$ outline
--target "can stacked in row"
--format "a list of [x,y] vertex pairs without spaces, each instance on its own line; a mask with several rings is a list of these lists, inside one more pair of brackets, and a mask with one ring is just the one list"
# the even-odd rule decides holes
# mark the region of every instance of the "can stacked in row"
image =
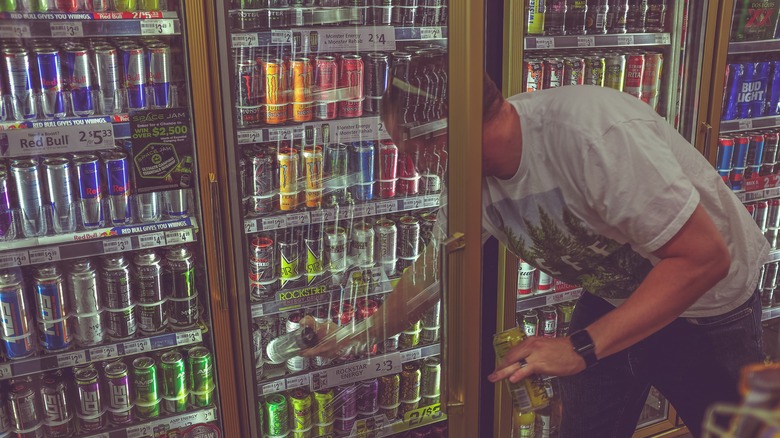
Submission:
[[777,174],[780,169],[777,164],[780,135],[777,130],[743,132],[733,135],[726,135],[719,138],[716,162],[716,169],[725,183],[734,191],[741,191],[745,189],[745,181],[762,176]]
[[528,92],[571,85],[593,85],[610,88],[627,93],[644,101],[657,110],[662,93],[661,78],[663,71],[663,54],[659,52],[632,50],[608,50],[610,51],[591,52],[586,55],[576,52],[538,52],[524,60],[524,90]]
[[560,35],[611,34],[658,32],[667,31],[667,0],[530,0],[526,6],[528,35]]
[[779,263],[775,261],[766,264],[761,267],[759,275],[759,279],[755,290],[761,294],[762,308],[769,308],[780,305],[780,293],[776,293],[780,274],[778,267]]
[[[177,329],[192,328],[197,322],[199,313],[193,256],[187,247],[172,247],[165,251],[164,258],[153,250],[138,251],[131,258],[120,255],[104,256],[99,262],[89,259],[81,259],[66,263],[41,265],[28,269],[25,276],[20,268],[0,271],[1,333],[5,356],[12,360],[24,358],[36,353],[38,344],[44,352],[51,353],[66,350],[74,346],[90,347],[102,344],[107,339],[113,341],[129,339],[140,333],[143,337],[161,333],[170,326]],[[30,300],[36,304],[33,309],[29,305]]]
[[731,120],[780,115],[780,59],[760,57],[757,61],[754,55],[751,59],[737,58],[730,60],[726,72],[726,79],[721,119],[725,121]]
[[88,12],[133,12],[137,11],[148,12],[167,10],[167,0],[4,0],[0,5],[0,12],[36,12],[40,13],[53,12],[58,12],[73,13],[81,11]]
[[[306,22],[299,18],[304,12],[323,16],[329,12],[335,17],[345,17],[340,20],[343,24],[358,25],[433,26],[446,26],[448,13],[447,0],[231,0],[230,19],[234,30],[274,29],[303,26]],[[349,14],[342,13],[344,8],[349,8]],[[338,12],[332,8],[339,8]]]
[[352,433],[356,420],[365,418],[369,419],[381,414],[391,421],[403,420],[405,413],[421,407],[429,406],[439,403],[441,364],[437,356],[420,361],[404,364],[402,372],[328,389],[322,389],[311,392],[302,388],[294,389],[286,392],[266,396],[258,404],[258,414],[263,436],[268,438],[288,436],[307,437],[316,437],[334,434],[340,436]]
[[518,261],[517,284],[517,299],[523,299],[535,295],[539,295],[554,292],[554,281],[553,277],[529,264],[522,259]]
[[766,201],[762,201],[746,204],[745,206],[749,213],[753,218],[759,228],[764,234],[772,249],[776,249],[778,245],[778,232],[780,229],[780,198],[774,198]]
[[93,363],[44,373],[39,376],[12,379],[0,398],[0,435],[10,430],[18,436],[40,436],[64,438],[100,432],[114,426],[123,426],[155,418],[165,413],[179,413],[213,404],[215,378],[211,353],[205,347],[197,346],[185,351],[169,350],[156,357],[148,356],[137,357],[131,361],[116,360],[97,364]]
[[127,38],[91,39],[85,43],[64,43],[48,39],[32,40],[26,47],[13,40],[2,42],[3,69],[1,94],[8,109],[0,113],[6,119],[20,121],[47,119],[58,119],[71,116],[84,117],[103,114],[108,115],[121,113],[125,111],[152,108],[168,108],[176,105],[172,71],[173,61],[170,46],[155,38],[132,39]]
[[530,309],[523,312],[517,313],[517,325],[523,328],[527,336],[540,336],[549,338],[562,337],[567,335],[575,303],[571,301],[543,307],[539,309]]

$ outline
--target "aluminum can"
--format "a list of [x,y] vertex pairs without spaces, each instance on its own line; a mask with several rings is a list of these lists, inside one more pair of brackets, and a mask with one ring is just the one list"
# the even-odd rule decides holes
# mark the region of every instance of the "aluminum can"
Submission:
[[542,89],[556,88],[562,86],[562,78],[564,67],[562,58],[548,58],[543,61],[544,65]]
[[186,411],[187,408],[188,398],[185,361],[183,355],[177,351],[168,351],[161,356],[160,365],[160,369],[162,377],[162,388],[161,395],[163,399],[166,412],[171,413],[178,413]]
[[45,223],[45,216],[43,215],[42,206],[43,199],[42,192],[42,177],[40,167],[36,159],[25,159],[21,160],[15,160],[11,162],[10,168],[15,184],[16,193],[22,217],[24,235],[28,237],[32,237],[40,233],[40,230],[44,229]]
[[770,62],[771,66],[771,76],[769,77],[768,88],[768,96],[766,97],[767,105],[767,115],[780,115],[780,60],[775,60]]
[[250,280],[255,281],[268,281],[276,279],[277,275],[275,260],[275,251],[274,240],[265,236],[257,236],[251,239],[250,248]]
[[334,404],[333,404],[335,396],[333,389],[316,390],[313,395],[313,409],[312,415],[314,423],[319,425],[332,424],[335,419]]
[[339,88],[343,91],[338,105],[339,109],[339,116],[344,117],[361,117],[363,114],[364,84],[364,64],[360,55],[352,54],[341,56],[341,63],[339,71]]
[[598,55],[584,56],[585,64],[585,69],[584,84],[589,85],[604,86],[605,66],[605,57]]
[[11,200],[11,191],[8,172],[4,169],[0,169],[0,240],[9,240],[15,237],[15,233],[13,215]]
[[22,120],[33,119],[37,117],[37,113],[34,96],[33,77],[30,61],[30,55],[26,48],[19,47],[7,47],[3,49],[4,69],[5,76],[9,86],[8,91],[10,95],[12,115],[17,120]]
[[197,346],[188,350],[187,355],[187,365],[188,387],[190,394],[190,404],[196,407],[203,407],[211,405],[213,401],[213,391],[216,386],[213,364],[213,359],[209,350],[202,346]]
[[780,228],[780,199],[775,198],[768,201],[769,205],[767,224],[767,228]]
[[354,225],[351,235],[350,250],[350,254],[353,264],[359,267],[373,267],[375,263],[374,256],[374,230],[367,222],[359,222]]
[[540,270],[536,270],[536,284],[535,291],[539,294],[551,292],[553,290],[554,280],[551,276],[544,272]]
[[379,384],[377,379],[370,379],[358,383],[357,385],[356,406],[358,415],[373,415],[377,413],[379,409]]
[[389,57],[387,54],[378,52],[371,52],[366,55],[365,68],[364,94],[366,98],[363,107],[365,112],[372,114],[378,114],[380,110],[380,102],[389,84]]
[[521,320],[518,325],[522,327],[526,336],[530,337],[539,335],[539,325],[540,321],[536,310],[530,309],[532,310],[528,310],[521,315]]
[[269,436],[286,436],[289,430],[289,416],[287,398],[282,394],[272,394],[266,397],[264,415],[266,426],[265,434]]
[[78,259],[71,263],[67,276],[68,289],[70,293],[69,299],[72,309],[75,314],[91,314],[99,311],[102,307],[100,297],[98,293],[98,277],[97,272],[89,259]]
[[72,160],[76,170],[79,195],[80,200],[79,204],[80,220],[80,225],[88,229],[98,228],[103,222],[102,197],[102,188],[100,177],[99,161],[97,155],[86,154],[75,156]]
[[551,306],[546,306],[541,309],[541,316],[542,322],[541,326],[542,330],[541,336],[549,338],[553,338],[557,336],[557,331],[558,315],[555,307]]
[[40,391],[43,411],[43,430],[46,437],[59,438],[71,437],[74,432],[73,413],[66,383],[64,379],[62,370],[56,370],[56,371],[45,373],[42,379]]
[[38,427],[41,423],[42,418],[40,414],[41,404],[38,394],[33,387],[32,382],[21,380],[17,380],[11,383],[8,392],[8,402],[9,414],[11,422],[11,428],[15,430],[29,430]]
[[[286,363],[287,370],[291,373],[297,373],[309,369],[309,357],[295,356],[287,360]],[[284,324],[287,333],[293,333],[301,328],[300,322],[303,318],[305,314],[296,312],[288,315]]]
[[[58,10],[62,12],[73,13],[79,10],[79,0],[56,0],[56,6]],[[46,1],[44,0],[42,3]]]
[[277,155],[277,159],[279,170],[279,184],[280,210],[285,211],[289,211],[297,209],[298,205],[299,192],[298,183],[299,159],[298,150],[291,148],[281,148]]
[[569,331],[569,327],[571,322],[571,318],[574,310],[574,302],[566,302],[558,304],[558,310],[560,314],[558,320],[557,328],[558,332],[557,337],[564,337],[568,335]]
[[378,399],[380,410],[383,410],[389,408],[396,408],[400,402],[400,392],[401,382],[400,373],[380,377],[378,378],[379,384],[379,394]]
[[292,412],[291,428],[294,434],[298,431],[302,432],[310,430],[313,424],[312,419],[312,395],[307,391],[301,388],[297,388],[290,391],[289,398],[290,405]]
[[629,6],[629,0],[609,0],[609,8],[607,14],[607,28],[609,33],[618,34],[626,33],[627,29],[626,25]]
[[71,176],[71,166],[69,160],[63,157],[51,157],[43,160],[42,165],[45,170],[48,192],[48,204],[52,206],[55,230],[64,232],[75,231],[75,208],[73,207],[75,199],[73,191],[73,182]]
[[157,11],[161,10],[160,5],[160,0],[139,0],[138,9],[142,11]]
[[255,360],[255,374],[258,379],[262,379],[263,377],[264,360],[263,356],[264,346],[262,342],[263,338],[262,336],[263,334],[258,324],[253,322],[252,327],[253,355]]
[[313,117],[312,96],[312,86],[313,74],[310,62],[308,58],[297,58],[290,61],[290,72],[292,76],[292,120],[295,122],[306,122],[311,121]]
[[762,232],[766,230],[768,217],[768,201],[761,201],[755,204],[754,220]]
[[351,169],[351,173],[355,175],[355,184],[352,188],[352,192],[353,196],[356,201],[369,201],[373,199],[374,195],[373,188],[376,180],[375,175],[375,150],[373,142],[355,142],[351,148],[349,162]]
[[398,181],[396,187],[397,195],[402,196],[410,196],[419,194],[420,175],[411,153],[404,152],[399,154],[398,163]]
[[313,146],[303,149],[303,159],[305,183],[305,205],[309,208],[315,208],[320,207],[322,203],[323,183],[323,151],[321,146]]
[[146,61],[144,48],[136,44],[129,44],[118,47],[121,59],[121,64],[122,74],[127,95],[127,106],[130,110],[143,109],[147,108],[146,95]]
[[763,157],[763,153],[765,140],[763,133],[748,133],[748,140],[749,138],[748,148],[745,165],[745,172],[744,176],[746,180],[751,179],[758,176]]
[[379,219],[375,224],[376,245],[375,245],[377,261],[385,271],[386,275],[391,276],[395,274],[395,265],[398,257],[397,244],[398,234],[395,222],[389,219]]
[[648,7],[648,0],[629,0],[629,7],[626,22],[627,31],[634,33],[642,33],[646,31],[646,23]]
[[77,389],[78,397],[77,417],[79,418],[79,432],[94,432],[103,429],[106,425],[106,416],[104,411],[100,379],[97,369],[92,365],[88,365],[84,367],[75,369],[74,374]]
[[762,159],[761,175],[767,175],[775,173],[775,165],[776,165],[780,139],[780,135],[776,132],[770,132],[765,135],[764,153]]
[[422,396],[436,396],[440,394],[441,361],[436,357],[432,357],[424,360],[421,370],[421,378],[420,391]]
[[346,252],[347,239],[346,230],[341,227],[328,226],[330,227],[326,227],[325,237],[325,241],[327,257],[327,265],[330,271],[334,273],[341,273],[345,271],[347,267],[347,250]]
[[306,255],[306,262],[305,269],[308,284],[313,284],[323,274],[325,269],[323,235],[321,226],[312,225],[308,227],[304,240],[304,244]]
[[418,6],[416,1],[409,1],[393,7],[391,13],[391,24],[395,26],[414,26],[417,20],[417,12]]
[[325,186],[327,193],[335,196],[338,202],[345,201],[347,189],[349,185],[349,151],[347,146],[343,144],[331,143],[326,146],[325,153]]
[[586,18],[586,30],[588,34],[607,34],[607,17],[609,9],[608,0],[588,0],[588,8]]
[[132,367],[135,406],[137,418],[146,419],[157,418],[160,414],[160,395],[157,369],[155,361],[152,357],[142,356],[133,360]]
[[247,60],[237,62],[236,102],[237,108],[237,124],[241,127],[248,127],[260,124],[263,120],[263,113],[261,105],[263,98],[263,83],[260,70],[254,60]]
[[[515,409],[525,412],[545,407],[549,405],[549,399],[543,383],[540,376],[532,376],[511,384],[507,379],[507,384],[513,397],[513,402]],[[507,355],[510,350],[525,339],[525,335],[520,327],[514,328],[494,335],[493,343],[497,358],[500,360]]]
[[646,32],[664,32],[666,29],[667,0],[648,0],[648,9],[646,17]]
[[44,116],[48,118],[60,118],[66,116],[67,112],[67,108],[64,93],[64,83],[61,69],[62,61],[58,50],[46,47],[35,48],[36,60],[38,71],[39,85],[42,96],[42,108]]
[[168,325],[168,305],[165,301],[166,297],[164,292],[163,269],[160,257],[153,250],[136,253],[134,257],[134,269],[138,292],[138,305],[137,309],[138,327],[142,334],[147,335],[161,333]]
[[152,98],[151,106],[154,108],[167,108],[172,107],[171,80],[172,82],[170,45],[161,43],[147,45],[148,56],[150,85],[152,88]]
[[86,5],[88,5],[86,9],[96,12],[107,12],[110,8],[110,0],[88,0]]
[[100,91],[100,111],[105,114],[114,114],[122,112],[123,108],[124,97],[122,92],[123,84],[121,78],[119,58],[117,49],[111,46],[105,45],[100,45],[93,48],[93,63],[95,70],[95,74],[96,84]]
[[107,308],[117,310],[124,309],[130,307],[135,302],[131,289],[132,284],[130,267],[124,256],[120,255],[107,255],[103,260],[102,271],[100,276],[102,288],[101,294],[105,297],[105,304]]
[[19,359],[29,356],[34,353],[34,349],[31,338],[32,330],[30,317],[21,277],[16,270],[1,270],[0,275],[0,330],[3,337],[2,343],[4,344],[6,354],[9,359]]
[[642,80],[642,100],[647,103],[655,110],[657,110],[660,93],[660,89],[659,91],[663,62],[663,55],[660,53],[647,53],[645,56],[645,67]]
[[137,330],[134,310],[131,308],[121,310],[108,310],[106,313],[106,330],[111,340],[122,340],[130,338],[134,336]]
[[337,94],[338,76],[338,67],[335,57],[322,55],[315,58],[314,86],[314,98],[316,102],[314,110],[314,117],[321,120],[330,120],[334,119],[338,116],[337,105],[338,98]]
[[127,154],[123,152],[105,152],[102,156],[105,168],[107,192],[109,200],[109,210],[111,218],[112,224],[127,224],[132,222],[132,206],[130,200],[131,191],[130,180],[130,176],[131,166]]
[[734,137],[734,146],[733,167],[743,169],[747,166],[747,158],[749,150],[750,145],[750,141],[748,136],[742,135],[738,135]]
[[604,85],[606,87],[614,89],[622,92],[624,88],[626,68],[626,55],[622,54],[611,54],[606,57],[605,62]]
[[285,234],[284,238],[278,242],[280,258],[280,275],[282,279],[289,280],[293,280],[297,279],[301,276],[300,263],[300,248],[298,236],[289,229]]
[[582,35],[586,33],[586,26],[587,22],[586,18],[588,7],[587,0],[567,0],[567,8],[565,20],[566,24],[566,34],[571,35]]
[[420,235],[420,221],[415,216],[402,216],[398,221],[398,256],[404,258],[415,258],[419,256],[420,251],[419,247]]
[[69,348],[72,341],[72,336],[66,319],[69,315],[69,311],[63,278],[56,265],[41,265],[35,269],[33,277],[33,287],[37,310],[37,319],[41,344],[46,351],[57,351]]
[[638,54],[629,54],[627,56],[624,88],[623,90],[635,97],[641,99],[642,97],[642,79],[645,67],[645,59],[644,55]]
[[104,342],[105,334],[103,325],[102,314],[97,312],[89,315],[76,315],[74,318],[74,336],[76,343],[79,347],[89,347],[98,345]]
[[421,371],[417,364],[413,363],[407,363],[403,365],[400,382],[400,398],[401,402],[409,402],[417,400],[420,398],[420,389]]
[[396,187],[398,172],[398,148],[392,141],[384,140],[379,143],[378,157],[379,163],[378,167],[379,173],[379,196],[384,199],[391,198],[396,195]]
[[265,94],[266,114],[265,123],[273,125],[281,124],[287,122],[287,91],[288,75],[286,65],[284,61],[280,59],[268,59],[263,64],[265,79]]
[[86,48],[78,47],[64,49],[65,63],[65,75],[68,87],[71,93],[71,97],[73,113],[77,116],[84,117],[93,115],[95,112],[95,103],[93,99],[93,90],[94,90],[90,68],[90,59],[89,52]]
[[170,295],[168,299],[169,303],[169,321],[172,326],[179,328],[193,327],[197,322],[199,315],[198,308],[199,304],[196,287],[195,263],[192,254],[187,248],[182,246],[169,249],[165,255],[166,261],[164,272],[164,283]]
[[778,262],[772,262],[764,265],[764,281],[763,288],[773,289],[777,287]]
[[526,4],[527,27],[526,25],[528,35],[544,35],[545,31],[546,11],[545,0],[530,0]]
[[336,324],[340,326],[345,326],[349,325],[353,322],[355,313],[352,305],[348,302],[344,301],[345,302],[337,302],[333,303],[330,310],[331,316],[332,321]]
[[558,36],[566,34],[566,15],[568,8],[568,0],[546,0],[546,13],[544,19],[544,35]]
[[354,419],[357,415],[357,388],[355,384],[345,384],[347,385],[336,386],[334,393],[334,412],[336,423],[340,419]]
[[524,91],[529,92],[537,91],[543,89],[544,67],[544,61],[537,59],[526,59],[522,62],[524,63],[523,75],[524,81],[523,87]]
[[250,215],[258,215],[268,213],[273,210],[274,179],[276,175],[274,168],[275,160],[273,155],[262,151],[258,151],[251,153],[248,165],[249,167],[249,185],[248,183],[249,197],[248,209]]
[[119,425],[125,425],[130,423],[134,420],[133,405],[131,402],[132,391],[130,382],[128,366],[122,360],[116,360],[106,364],[104,368],[107,390],[107,409],[109,418],[112,424]]

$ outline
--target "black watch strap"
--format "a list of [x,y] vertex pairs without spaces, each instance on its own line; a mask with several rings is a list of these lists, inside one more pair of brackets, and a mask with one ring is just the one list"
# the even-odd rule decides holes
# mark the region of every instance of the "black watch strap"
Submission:
[[598,360],[595,353],[595,345],[587,330],[583,329],[575,332],[570,335],[570,340],[576,353],[580,355],[584,360],[587,368],[590,368],[598,363]]

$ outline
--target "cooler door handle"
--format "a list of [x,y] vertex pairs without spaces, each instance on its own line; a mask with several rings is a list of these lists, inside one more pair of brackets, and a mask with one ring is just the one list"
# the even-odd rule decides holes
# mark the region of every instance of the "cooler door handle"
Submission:
[[[448,340],[449,334],[448,328],[451,315],[456,316],[462,313],[455,306],[462,305],[448,295],[448,285],[458,282],[459,277],[465,268],[464,263],[463,250],[465,246],[465,237],[463,233],[456,232],[440,244],[439,262],[441,277],[442,324],[445,330],[441,330],[440,341],[444,368],[442,373],[441,396],[440,400],[442,409],[447,416],[456,411],[462,411],[464,404],[462,385],[466,377],[466,370],[462,363],[454,359],[458,356],[460,352],[455,352],[455,357],[450,355],[451,351]],[[460,386],[460,388],[450,388],[450,382]],[[457,349],[457,345],[452,346]]]
[[708,161],[710,158],[710,153],[711,147],[710,143],[711,139],[711,135],[713,128],[709,123],[703,122],[700,127],[704,130],[704,144],[702,150],[703,150],[703,154]]
[[212,237],[215,247],[217,264],[216,262],[219,285],[218,299],[220,310],[224,311],[228,309],[227,300],[225,293],[227,289],[227,284],[224,263],[224,249],[222,235],[223,226],[222,225],[222,215],[220,214],[219,187],[215,173],[209,173],[209,190],[211,199],[212,217],[213,222],[212,233]]

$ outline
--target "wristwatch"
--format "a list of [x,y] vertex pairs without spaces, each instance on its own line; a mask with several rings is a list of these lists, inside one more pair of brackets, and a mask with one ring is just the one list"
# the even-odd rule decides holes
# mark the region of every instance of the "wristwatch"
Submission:
[[595,346],[593,340],[585,328],[572,333],[569,337],[573,347],[574,351],[584,359],[587,368],[590,368],[598,363],[598,360],[595,353]]

